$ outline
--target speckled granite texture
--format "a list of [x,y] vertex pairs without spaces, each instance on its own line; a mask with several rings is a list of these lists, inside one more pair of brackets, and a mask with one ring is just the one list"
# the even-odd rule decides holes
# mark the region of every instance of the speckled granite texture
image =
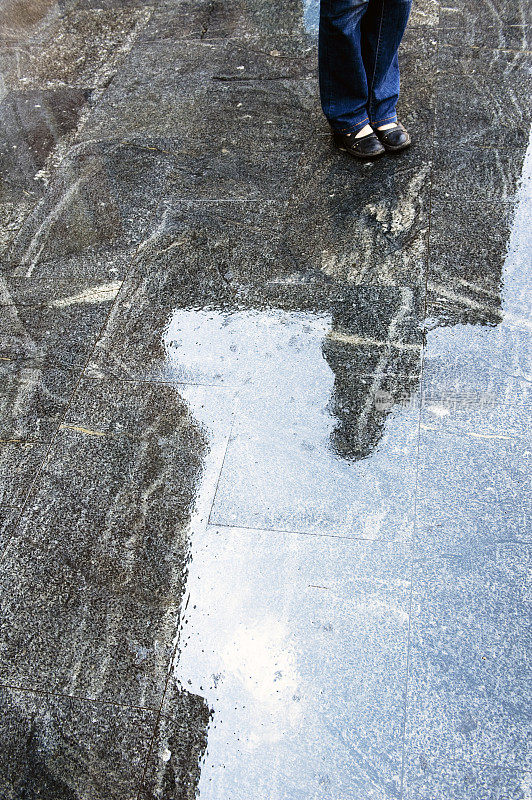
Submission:
[[413,136],[412,149],[364,165],[335,150],[317,100],[317,0],[4,0],[0,7],[0,799],[6,800],[531,800],[532,774],[527,738],[530,717],[531,443],[531,9],[527,0],[417,0],[400,52],[402,83],[399,116]]

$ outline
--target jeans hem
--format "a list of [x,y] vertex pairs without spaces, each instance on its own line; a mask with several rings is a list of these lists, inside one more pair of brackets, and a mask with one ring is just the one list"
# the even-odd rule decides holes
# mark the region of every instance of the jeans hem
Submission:
[[396,112],[392,115],[384,118],[370,123],[373,127],[377,126],[380,124],[384,124],[398,121]]
[[369,122],[369,117],[367,117],[360,122],[348,127],[344,128],[340,128],[336,127],[330,120],[329,122],[332,132],[345,135],[358,132],[364,128]]

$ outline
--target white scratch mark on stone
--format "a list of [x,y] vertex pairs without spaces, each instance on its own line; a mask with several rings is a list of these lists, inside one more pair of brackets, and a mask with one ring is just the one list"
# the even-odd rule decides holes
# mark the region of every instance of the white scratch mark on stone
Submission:
[[83,182],[80,177],[65,191],[56,204],[45,217],[37,229],[21,259],[21,264],[29,267],[26,273],[26,277],[31,276],[40,255],[46,243],[49,232],[52,226],[57,220],[72,198],[78,191]]
[[60,430],[70,430],[82,433],[93,436],[104,437],[105,435],[103,432],[97,431],[80,426],[78,426],[67,424],[60,424]]
[[75,295],[51,301],[48,306],[60,308],[78,304],[93,304],[107,302],[115,298],[121,286],[121,282],[111,282],[104,284],[89,288]]

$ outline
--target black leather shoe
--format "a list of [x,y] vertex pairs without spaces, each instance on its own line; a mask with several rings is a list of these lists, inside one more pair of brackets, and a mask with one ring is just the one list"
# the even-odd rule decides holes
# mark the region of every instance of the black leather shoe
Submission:
[[400,122],[397,122],[395,127],[384,130],[379,130],[378,128],[374,128],[375,134],[388,152],[398,152],[405,149],[410,146],[411,142],[410,136],[404,127]]
[[362,137],[356,138],[354,133],[350,134],[342,134],[335,132],[334,137],[335,142],[340,150],[344,151],[360,159],[372,159],[385,154],[385,149],[377,137],[373,132]]

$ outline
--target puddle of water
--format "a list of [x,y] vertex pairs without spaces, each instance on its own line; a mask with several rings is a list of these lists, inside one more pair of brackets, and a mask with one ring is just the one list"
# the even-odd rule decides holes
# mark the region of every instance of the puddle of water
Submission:
[[408,559],[399,546],[376,546],[323,537],[211,528],[196,535],[187,583],[190,594],[189,611],[182,624],[179,659],[174,674],[181,686],[204,697],[214,711],[198,794],[204,800],[246,800],[250,797],[266,800],[289,799],[381,797],[381,785],[397,792],[400,768],[400,740],[408,623]]
[[[383,535],[382,513],[390,497],[398,500],[387,507],[390,518],[400,529],[400,513],[412,499],[405,456],[415,437],[415,407],[396,407],[373,432],[363,459],[342,458],[334,447],[335,417],[331,403],[338,379],[325,358],[324,343],[331,332],[331,315],[269,310],[178,309],[164,334],[168,373],[181,382],[206,384],[189,392],[227,391],[235,400],[232,434],[217,438],[193,520],[185,615],[181,623],[175,678],[182,687],[204,697],[214,711],[198,791],[202,800],[272,800],[376,798],[399,793],[409,589],[408,546],[340,538],[360,531],[360,518],[365,519],[367,539]],[[532,153],[529,148],[504,271],[503,319],[498,329],[469,325],[430,331],[428,349],[450,363],[471,357],[471,381],[486,366],[502,375],[525,375],[530,336],[528,282],[530,181]],[[213,437],[216,424],[215,403],[208,415],[192,392],[190,407]],[[366,417],[377,382],[359,384],[364,401],[355,406],[354,420]],[[216,491],[210,526],[207,515]],[[326,498],[335,502],[324,511]]]
[[303,0],[303,18],[305,29],[309,34],[316,35],[318,34],[319,26],[319,0]]
[[174,312],[164,333],[166,364],[165,372],[178,382],[214,385],[244,386],[251,383],[258,387],[266,385],[270,387],[287,378],[297,369],[302,382],[298,391],[308,390],[306,383],[311,375],[314,383],[322,383],[325,394],[332,389],[333,376],[321,354],[321,344],[331,326],[331,316],[296,312],[287,312],[274,309],[268,311],[244,310],[224,310],[213,308],[179,309]]
[[532,381],[531,343],[532,339],[532,283],[530,265],[532,258],[532,133],[523,164],[520,186],[517,194],[515,210],[503,269],[501,307],[501,322],[495,327],[469,324],[438,328],[428,332],[425,357],[427,361],[435,358],[455,361],[457,368],[462,368],[466,363],[471,379],[477,374],[489,371],[499,371],[505,375]]
[[[401,521],[390,507],[383,513],[374,499],[395,488],[394,503],[411,509],[416,410],[377,411],[372,393],[382,384],[375,376],[360,376],[360,418],[369,446],[362,459],[344,458],[334,448],[334,431],[340,423],[331,406],[338,378],[328,362],[326,345],[334,321],[329,313],[184,308],[175,310],[165,331],[166,374],[185,385],[183,395],[212,443],[191,524],[191,552],[175,676],[181,688],[204,697],[214,712],[200,780],[199,797],[208,799],[289,798],[379,798],[384,786],[396,794],[400,780],[402,716],[406,662],[409,581],[408,546],[346,539],[362,528],[367,539],[380,537],[387,521],[394,520],[393,539],[411,535],[411,517]],[[277,526],[325,536],[241,529],[250,518],[256,529],[272,510],[277,512]],[[239,516],[239,528],[208,526],[208,515],[216,491],[221,498],[215,516]],[[228,398],[235,399],[231,438],[216,417],[217,402],[227,409]],[[376,415],[389,422],[391,434],[368,423]],[[224,459],[225,484],[233,493],[229,498],[217,480]],[[221,393],[213,403],[209,393]]]
[[[230,387],[236,391],[235,421],[210,521],[219,524],[370,538],[406,539],[411,535],[418,409],[412,406],[393,410],[379,407],[378,396],[386,380],[381,374],[357,376],[348,368],[332,370],[327,358],[327,343],[332,321],[330,315],[304,312],[200,309],[178,309],[173,315],[165,333],[166,374],[183,383]],[[358,348],[349,344],[350,354]],[[406,379],[398,387],[410,385]]]

